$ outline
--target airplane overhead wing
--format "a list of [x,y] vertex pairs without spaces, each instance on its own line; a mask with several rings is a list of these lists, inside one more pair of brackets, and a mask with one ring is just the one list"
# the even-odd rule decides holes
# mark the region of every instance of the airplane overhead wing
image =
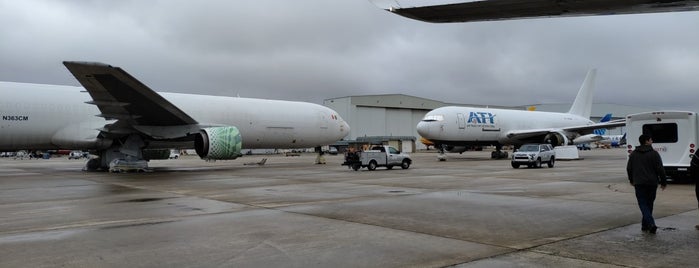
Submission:
[[92,97],[93,101],[87,103],[97,106],[101,112],[100,116],[106,119],[117,119],[119,125],[135,126],[139,125],[150,126],[170,126],[193,125],[198,122],[158,94],[120,68],[100,63],[86,62],[74,62],[66,61],[62,62]]
[[584,1],[576,0],[472,0],[468,1],[464,0],[458,3],[403,8],[391,6],[382,8],[402,16],[417,20],[434,23],[485,21],[545,17],[554,17],[625,14],[666,12],[673,11],[691,11],[699,9],[699,1],[693,0],[588,0]]

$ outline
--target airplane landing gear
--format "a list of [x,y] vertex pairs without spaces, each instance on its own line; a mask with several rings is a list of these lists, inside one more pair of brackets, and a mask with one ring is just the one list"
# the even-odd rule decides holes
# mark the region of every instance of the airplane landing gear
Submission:
[[446,157],[445,150],[446,145],[442,145],[444,144],[437,146],[438,150],[438,154],[437,159],[439,161],[446,161]]
[[496,147],[496,151],[493,151],[491,154],[491,159],[507,159],[508,157],[508,153],[503,151],[502,152],[502,147],[501,145],[497,145]]
[[123,140],[115,141],[107,150],[99,150],[94,153],[99,157],[87,161],[83,170],[86,171],[110,171],[110,164],[113,160],[120,159],[119,164],[124,167],[114,170],[125,170],[129,169],[136,170],[144,170],[148,168],[147,161],[144,160],[142,151],[145,146],[145,143],[139,135],[130,135]]

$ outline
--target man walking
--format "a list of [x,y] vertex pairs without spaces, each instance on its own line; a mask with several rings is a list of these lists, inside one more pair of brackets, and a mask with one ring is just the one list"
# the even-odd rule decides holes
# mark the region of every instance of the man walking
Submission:
[[[694,181],[695,185],[695,193],[697,200],[699,206],[699,151],[696,151],[693,155],[690,164],[689,172],[691,177]],[[695,229],[699,230],[699,225],[695,225]]]
[[630,154],[627,166],[627,173],[629,181],[634,187],[638,204],[642,214],[642,231],[655,234],[657,229],[652,215],[653,211],[653,205],[656,197],[656,193],[659,183],[662,190],[666,189],[666,176],[660,155],[652,147],[652,138],[645,134],[639,136],[639,141],[640,145]]

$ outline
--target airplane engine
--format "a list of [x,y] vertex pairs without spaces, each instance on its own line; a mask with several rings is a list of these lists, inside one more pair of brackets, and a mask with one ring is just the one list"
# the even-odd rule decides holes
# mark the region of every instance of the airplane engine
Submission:
[[548,143],[555,147],[555,146],[568,145],[569,141],[567,137],[563,133],[557,132],[551,132],[544,137],[543,143]]
[[233,126],[227,126],[225,127],[214,127],[202,129],[195,137],[195,150],[202,159],[223,160],[231,160],[241,156],[242,142],[242,138],[239,130]]

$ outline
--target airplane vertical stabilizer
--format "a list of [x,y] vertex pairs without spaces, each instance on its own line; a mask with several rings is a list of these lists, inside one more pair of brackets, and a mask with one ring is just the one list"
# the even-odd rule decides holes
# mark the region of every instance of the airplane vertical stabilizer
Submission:
[[568,113],[580,116],[585,118],[589,118],[591,114],[592,104],[594,93],[594,85],[596,74],[596,69],[591,69],[588,73],[578,93],[572,106]]

